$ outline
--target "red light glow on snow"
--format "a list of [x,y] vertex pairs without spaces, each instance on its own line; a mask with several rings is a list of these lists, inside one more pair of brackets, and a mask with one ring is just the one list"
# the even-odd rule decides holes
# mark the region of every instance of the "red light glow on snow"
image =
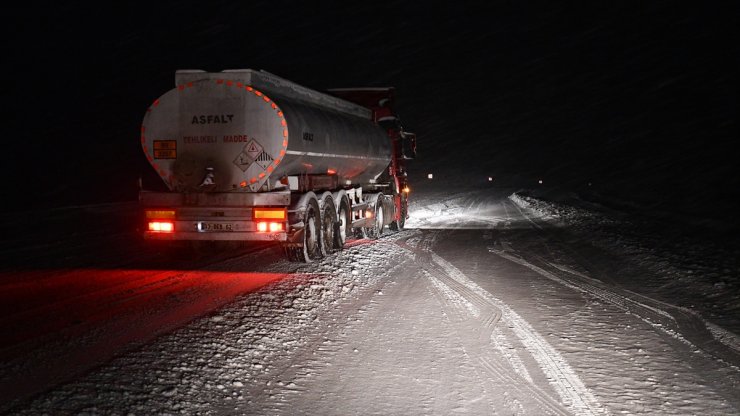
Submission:
[[[206,270],[125,269],[82,268],[78,269],[51,269],[0,273],[0,318],[3,324],[0,330],[0,345],[7,359],[23,349],[34,349],[42,351],[49,339],[68,340],[54,347],[55,366],[39,365],[26,369],[26,383],[6,379],[2,384],[5,392],[12,383],[14,395],[28,395],[38,393],[38,380],[50,378],[60,380],[86,371],[135,345],[141,345],[198,319],[202,319],[243,295],[256,291],[271,283],[283,280],[301,282],[323,278],[319,275]],[[84,339],[84,342],[69,342],[75,339]]]
[[[3,344],[8,345],[61,329],[69,324],[69,316],[85,317],[85,322],[90,324],[128,315],[146,314],[146,309],[158,310],[161,316],[156,320],[165,326],[187,322],[208,311],[215,309],[241,294],[256,290],[272,282],[297,275],[274,273],[211,271],[203,270],[185,271],[181,270],[74,269],[25,272],[2,277],[2,281],[13,284],[4,284],[0,293],[0,300],[7,312],[37,315],[24,318],[24,328],[8,328],[2,332]],[[140,328],[141,336],[161,328]],[[39,284],[39,280],[46,281],[45,274],[53,275],[48,284]],[[150,319],[143,319],[137,325],[147,326]],[[175,293],[181,294],[182,299],[178,301]],[[54,305],[43,309],[41,305]],[[34,321],[33,325],[28,325],[29,320]],[[167,308],[159,307],[167,304]]]

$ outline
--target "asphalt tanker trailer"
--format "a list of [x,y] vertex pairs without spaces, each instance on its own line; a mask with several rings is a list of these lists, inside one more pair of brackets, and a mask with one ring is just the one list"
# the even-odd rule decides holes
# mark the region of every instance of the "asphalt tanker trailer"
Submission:
[[264,71],[247,69],[216,72],[181,70],[176,72],[176,86],[154,101],[147,111],[141,129],[141,144],[146,157],[169,191],[140,191],[139,198],[143,211],[143,234],[146,239],[175,242],[240,241],[278,241],[292,260],[311,261],[343,248],[347,239],[355,236],[377,239],[387,226],[394,230],[402,229],[406,220],[409,189],[407,182],[406,161],[415,157],[416,136],[403,130],[393,108],[394,88],[366,88],[336,89],[323,93],[299,85]]

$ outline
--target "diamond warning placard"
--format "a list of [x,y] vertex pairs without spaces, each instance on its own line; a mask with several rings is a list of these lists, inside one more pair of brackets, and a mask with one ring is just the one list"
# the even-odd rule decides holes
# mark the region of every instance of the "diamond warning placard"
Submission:
[[233,163],[243,171],[246,171],[253,162],[252,158],[250,158],[243,150],[236,158],[233,162]]
[[257,142],[253,139],[247,143],[247,144],[244,149],[244,153],[246,153],[251,159],[255,160],[259,154],[263,151],[263,147]]
[[255,158],[255,162],[260,165],[263,169],[267,169],[268,166],[273,163],[273,159],[270,155],[263,151]]

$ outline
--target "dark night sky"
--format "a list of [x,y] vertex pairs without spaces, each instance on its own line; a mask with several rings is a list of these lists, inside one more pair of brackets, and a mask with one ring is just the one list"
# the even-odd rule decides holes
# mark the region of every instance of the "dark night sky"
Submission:
[[135,198],[137,176],[151,174],[138,145],[138,129],[148,103],[172,87],[176,68],[196,68],[214,71],[231,68],[263,69],[312,88],[394,85],[398,90],[398,110],[407,129],[419,133],[419,159],[414,172],[418,175],[431,171],[471,183],[487,175],[529,181],[542,176],[550,183],[579,190],[589,181],[602,193],[644,201],[665,199],[681,210],[699,210],[695,202],[706,197],[728,201],[740,188],[732,145],[737,136],[737,6],[717,2],[680,8],[675,2],[582,2],[578,5],[514,2],[485,2],[485,9],[455,2],[445,7],[423,6],[417,2],[343,2],[337,7],[320,7],[318,2],[302,2],[300,10],[280,2],[179,1],[148,5],[103,6],[57,5],[50,9],[24,5],[7,14],[3,29],[4,77],[3,85],[6,155],[14,172],[8,185],[18,206],[81,203]]

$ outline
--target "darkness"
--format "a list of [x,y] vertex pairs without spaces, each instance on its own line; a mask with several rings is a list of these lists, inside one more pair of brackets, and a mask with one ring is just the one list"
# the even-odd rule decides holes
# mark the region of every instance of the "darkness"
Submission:
[[734,3],[710,3],[681,8],[674,2],[599,2],[567,5],[533,2],[486,2],[479,8],[459,2],[444,7],[399,1],[348,3],[323,8],[319,2],[287,3],[277,2],[183,1],[100,6],[27,4],[8,9],[3,27],[3,101],[5,158],[11,165],[3,184],[11,198],[4,198],[3,211],[136,199],[138,176],[155,185],[157,180],[139,148],[138,130],[146,108],[156,98],[174,86],[175,69],[194,68],[216,71],[232,68],[264,69],[313,89],[360,86],[396,86],[399,100],[397,107],[406,128],[419,134],[419,157],[412,167],[412,176],[419,182],[428,172],[465,185],[492,176],[512,186],[533,187],[540,178],[546,185],[649,207],[728,221],[734,228],[740,184],[733,144],[737,137],[738,10]]

